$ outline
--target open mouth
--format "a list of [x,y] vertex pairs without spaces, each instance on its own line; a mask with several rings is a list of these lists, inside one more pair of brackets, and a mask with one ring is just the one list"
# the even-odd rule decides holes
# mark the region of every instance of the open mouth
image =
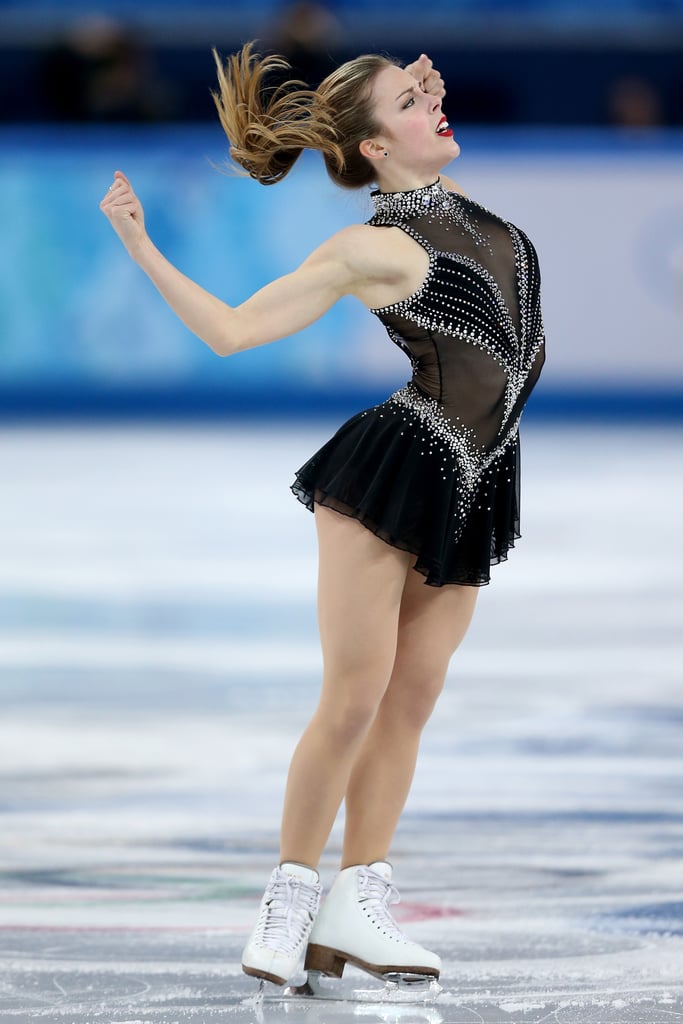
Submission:
[[436,133],[441,136],[452,137],[453,133],[449,126],[448,121],[444,115],[439,122],[438,127],[437,125]]

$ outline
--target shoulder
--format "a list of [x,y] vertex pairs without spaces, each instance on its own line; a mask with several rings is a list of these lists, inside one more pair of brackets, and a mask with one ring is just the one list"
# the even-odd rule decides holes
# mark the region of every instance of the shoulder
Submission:
[[354,224],[342,229],[334,235],[329,238],[326,244],[330,249],[347,258],[354,260],[366,249],[373,253],[380,251],[385,247],[388,238],[401,230],[399,229],[373,226],[369,224]]
[[424,247],[398,226],[377,226],[362,224],[345,229],[330,240],[342,255],[339,260],[344,264],[343,287],[345,292],[353,295],[370,309],[381,308],[415,291],[424,280],[428,269],[429,257]]
[[396,267],[403,263],[408,252],[415,244],[399,226],[379,226],[368,224],[357,224],[338,233],[338,243],[344,251],[348,266],[361,276],[366,276],[377,279],[386,279],[387,275],[392,276]]
[[333,235],[310,255],[309,261],[330,261],[345,272],[349,279],[367,278],[382,279],[392,272],[393,267],[404,257],[402,245],[405,234],[399,227],[378,227],[365,224],[356,224],[344,228]]

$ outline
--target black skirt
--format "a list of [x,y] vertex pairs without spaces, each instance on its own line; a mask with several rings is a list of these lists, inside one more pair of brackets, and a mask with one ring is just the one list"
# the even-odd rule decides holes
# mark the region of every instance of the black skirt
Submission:
[[316,502],[358,520],[386,543],[417,556],[413,567],[425,576],[425,583],[434,586],[457,584],[479,586],[490,582],[490,566],[504,560],[519,536],[519,436],[515,429],[504,446],[473,481],[464,473],[457,456],[406,409],[390,400],[354,416],[297,472],[291,491],[312,511]]

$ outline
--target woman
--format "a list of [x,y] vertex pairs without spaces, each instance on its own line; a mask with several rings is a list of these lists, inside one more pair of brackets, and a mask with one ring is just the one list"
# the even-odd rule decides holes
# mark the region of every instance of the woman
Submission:
[[[518,535],[518,418],[544,363],[538,264],[533,247],[522,232],[469,199],[439,172],[460,153],[442,110],[443,83],[424,55],[406,70],[381,56],[363,56],[340,67],[313,92],[286,85],[267,89],[263,77],[286,66],[280,58],[256,58],[249,45],[218,68],[219,92],[214,98],[236,162],[261,183],[274,184],[288,172],[304,148],[320,150],[332,180],[349,189],[376,183],[373,219],[340,231],[314,251],[298,269],[266,286],[238,307],[230,307],[185,277],[156,250],[145,231],[142,206],[120,171],[100,206],[132,256],[184,323],[221,356],[288,336],[318,319],[343,295],[354,295],[386,325],[389,335],[412,359],[413,379],[381,405],[354,416],[298,473],[292,490],[315,514],[319,545],[319,623],[325,670],[319,704],[295,751],[289,771],[282,824],[280,865],[274,869],[241,962],[246,973],[284,985],[306,950],[306,968],[340,977],[347,961],[377,975],[400,973],[439,977],[440,957],[405,938],[388,910],[397,897],[387,853],[412,780],[420,736],[443,685],[449,659],[468,629],[479,584],[488,583],[490,565],[504,559]],[[342,800],[346,803],[342,868],[318,915],[321,888],[316,868]]]

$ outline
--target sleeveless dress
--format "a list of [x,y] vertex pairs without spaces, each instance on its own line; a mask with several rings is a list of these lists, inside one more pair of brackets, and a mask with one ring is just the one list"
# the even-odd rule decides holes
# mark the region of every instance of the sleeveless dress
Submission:
[[425,280],[414,294],[388,306],[371,310],[384,324],[391,340],[407,354],[412,366],[412,379],[384,402],[351,418],[297,473],[291,490],[312,511],[316,502],[353,517],[387,543],[415,555],[414,567],[429,585],[461,584],[479,586],[490,581],[490,566],[504,560],[519,536],[519,419],[544,363],[544,335],[540,304],[540,276],[536,253],[526,234],[472,200],[444,189],[439,178],[434,184],[403,193],[371,193],[375,212],[369,225],[398,227],[427,250],[429,267]]

